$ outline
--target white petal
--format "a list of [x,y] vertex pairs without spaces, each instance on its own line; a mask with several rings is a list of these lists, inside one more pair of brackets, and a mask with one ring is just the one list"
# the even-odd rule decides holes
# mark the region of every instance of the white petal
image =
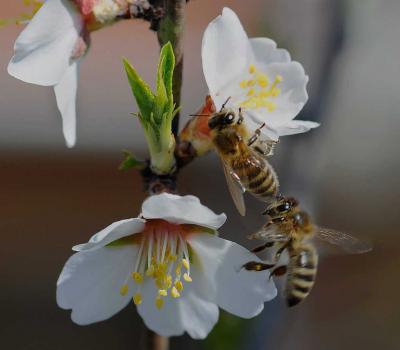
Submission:
[[142,286],[141,293],[143,297],[143,300],[141,304],[137,306],[138,312],[142,318],[147,327],[162,336],[176,336],[184,334],[184,328],[180,317],[179,308],[176,300],[172,300],[171,298],[165,298],[165,303],[162,309],[158,310],[155,305],[155,300],[158,293],[153,280],[146,278]]
[[214,229],[217,229],[223,225],[226,220],[226,215],[224,214],[217,215],[212,210],[201,204],[199,199],[194,196],[181,196],[165,193],[149,197],[142,205],[142,214],[145,219],[163,219],[170,222],[178,224],[193,224]]
[[260,261],[256,256],[236,243],[228,241],[213,235],[205,234],[199,234],[189,236],[188,241],[195,255],[193,265],[200,264],[203,270],[203,275],[207,278],[208,282],[204,280],[202,284],[208,284],[208,289],[210,297],[214,294],[215,301],[220,307],[233,314],[241,317],[248,318],[254,317],[263,310],[264,302],[273,299],[277,293],[274,283],[268,280],[269,272],[252,272],[244,270],[241,266],[250,261]]
[[143,231],[145,224],[145,220],[138,218],[134,218],[130,219],[127,219],[115,222],[97,233],[91,237],[88,243],[77,245],[72,248],[75,251],[82,251],[95,250],[101,248],[114,241],[127,236]]
[[181,293],[185,296],[182,299],[180,306],[180,311],[182,322],[187,333],[194,339],[205,339],[217,322],[219,317],[219,308],[215,303],[207,301],[191,291],[185,290]]
[[319,127],[320,124],[315,122],[298,120],[292,120],[283,125],[279,125],[275,127],[272,124],[271,127],[281,136],[296,134],[303,133],[308,131],[311,129]]
[[[204,339],[212,329],[218,320],[219,312],[218,307],[213,303],[206,300],[199,296],[192,283],[184,283],[184,289],[181,293],[181,297],[177,299],[173,299],[169,296],[164,299],[165,303],[162,309],[157,309],[155,305],[155,299],[157,295],[157,291],[153,280],[146,280],[141,291],[143,298],[142,304],[138,305],[138,311],[147,327],[157,333],[163,336],[175,336],[182,335],[185,331],[194,339]],[[191,276],[196,280],[196,274]]]
[[67,69],[62,79],[54,88],[58,108],[62,116],[63,128],[63,133],[68,147],[74,147],[76,140],[76,102],[78,81],[79,69],[79,61],[74,61]]
[[8,68],[9,74],[25,82],[48,86],[59,83],[70,63],[70,59],[73,49],[83,25],[81,17],[74,5],[70,1],[64,0],[47,0],[42,7],[32,19],[16,40],[14,48],[15,53],[10,62]]
[[[71,317],[74,322],[80,325],[85,325],[104,320],[109,318],[118,312],[129,303],[134,292],[133,280],[129,278],[126,283],[126,278],[131,270],[137,254],[137,245],[127,245],[116,247],[106,247],[93,251],[79,252],[70,257],[65,265],[57,283],[57,302],[60,307],[64,309],[72,309]],[[129,289],[127,294],[123,296],[119,293],[121,286],[128,282]]]
[[278,49],[276,42],[268,38],[251,38],[250,41],[251,47],[253,51],[254,56],[257,61],[263,62],[266,64],[277,62],[287,63],[291,61],[290,55],[288,51],[284,49]]
[[236,76],[241,74],[246,68],[248,64],[248,55],[250,54],[248,38],[236,14],[230,8],[224,8],[222,14],[212,21],[205,30],[202,43],[202,60],[203,70],[208,87],[212,96],[216,94],[220,89],[226,85]]

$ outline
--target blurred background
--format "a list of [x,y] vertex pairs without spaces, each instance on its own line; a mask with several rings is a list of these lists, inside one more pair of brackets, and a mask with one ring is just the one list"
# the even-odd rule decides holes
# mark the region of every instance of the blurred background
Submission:
[[[302,63],[310,77],[309,89],[310,99],[299,119],[320,121],[321,127],[306,134],[283,138],[272,161],[280,177],[283,192],[298,197],[320,225],[342,230],[373,241],[374,251],[360,256],[332,255],[321,259],[317,282],[311,294],[301,305],[288,310],[281,296],[266,305],[263,313],[255,319],[244,321],[225,314],[207,340],[195,341],[186,336],[172,339],[172,349],[262,349],[275,350],[304,349],[400,349],[400,305],[398,301],[400,254],[400,235],[398,222],[400,203],[399,111],[400,73],[400,2],[396,0],[225,0],[202,1],[192,0],[187,7],[182,123],[198,108],[207,92],[202,74],[200,54],[202,33],[210,20],[219,15],[224,5],[237,11],[250,37],[265,36],[273,38],[279,46],[289,49],[294,59]],[[132,304],[109,321],[86,327],[75,326],[70,320],[69,312],[56,308],[55,284],[64,263],[70,255],[72,245],[85,241],[94,233],[116,220],[135,216],[145,195],[137,172],[117,172],[123,147],[132,150],[138,155],[146,157],[145,143],[137,120],[129,116],[136,108],[121,65],[121,57],[126,56],[147,81],[154,81],[159,46],[147,22],[125,21],[94,34],[92,49],[81,65],[78,105],[78,144],[72,151],[65,148],[52,89],[25,84],[7,75],[6,69],[15,39],[22,28],[12,25],[0,28],[0,238],[0,343],[2,349],[62,350],[67,349],[138,349],[144,327]],[[222,172],[215,155],[208,155],[185,168],[178,179],[181,194],[192,193],[217,212],[227,212],[229,219],[222,232],[223,236],[251,247],[244,237],[263,223],[262,204],[247,196],[248,214],[244,220],[236,213],[225,186]],[[24,10],[19,1],[0,0],[0,18],[14,17]]]

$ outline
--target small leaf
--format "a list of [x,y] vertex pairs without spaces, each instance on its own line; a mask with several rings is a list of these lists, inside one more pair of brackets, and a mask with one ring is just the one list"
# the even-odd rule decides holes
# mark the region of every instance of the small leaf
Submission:
[[137,104],[144,119],[148,119],[148,118],[153,110],[154,106],[154,100],[155,98],[148,84],[140,78],[136,71],[125,58],[123,62],[128,79],[130,85],[133,93],[135,97]]
[[160,57],[157,75],[157,81],[156,85],[158,98],[162,101],[164,106],[163,111],[167,111],[172,112],[173,102],[173,93],[172,86],[173,76],[175,64],[175,58],[172,46],[170,42],[169,42],[163,46],[160,53]]
[[132,153],[126,150],[123,150],[123,155],[124,153],[125,158],[121,163],[119,167],[119,170],[128,170],[132,168],[141,169],[142,169],[146,166],[145,162],[140,160],[136,159]]

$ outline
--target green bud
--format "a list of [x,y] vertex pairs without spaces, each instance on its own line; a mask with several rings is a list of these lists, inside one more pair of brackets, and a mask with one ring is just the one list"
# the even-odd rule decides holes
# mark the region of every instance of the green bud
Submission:
[[156,84],[156,91],[154,94],[146,82],[142,80],[136,71],[125,58],[123,61],[124,65],[132,91],[137,103],[139,110],[138,117],[144,130],[150,153],[150,164],[153,171],[159,174],[166,174],[172,172],[175,166],[174,150],[175,148],[175,140],[171,130],[172,128],[172,121],[178,111],[175,107],[173,99],[172,82],[175,60],[172,45],[168,43],[161,48]]

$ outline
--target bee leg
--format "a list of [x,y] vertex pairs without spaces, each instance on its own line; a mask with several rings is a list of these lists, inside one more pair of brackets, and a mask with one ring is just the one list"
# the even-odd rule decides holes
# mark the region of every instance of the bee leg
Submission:
[[239,113],[239,118],[237,122],[238,125],[242,124],[242,123],[244,119],[243,112],[242,114],[242,109],[243,108],[239,107],[239,111],[238,115]]
[[282,253],[288,246],[290,241],[286,242],[277,250],[277,251],[275,255],[275,261],[278,262]]
[[271,271],[269,279],[271,279],[273,277],[279,277],[285,275],[287,271],[287,267],[286,265],[282,265],[275,268]]
[[273,246],[276,243],[274,242],[268,242],[264,244],[253,249],[252,250],[253,253],[257,253],[262,251]]
[[244,268],[249,271],[262,271],[267,270],[275,266],[275,264],[268,264],[255,261],[250,261],[242,266],[242,268]]
[[263,123],[260,127],[256,129],[253,135],[249,140],[248,142],[248,146],[251,146],[259,137],[261,133],[261,129],[267,124]]

